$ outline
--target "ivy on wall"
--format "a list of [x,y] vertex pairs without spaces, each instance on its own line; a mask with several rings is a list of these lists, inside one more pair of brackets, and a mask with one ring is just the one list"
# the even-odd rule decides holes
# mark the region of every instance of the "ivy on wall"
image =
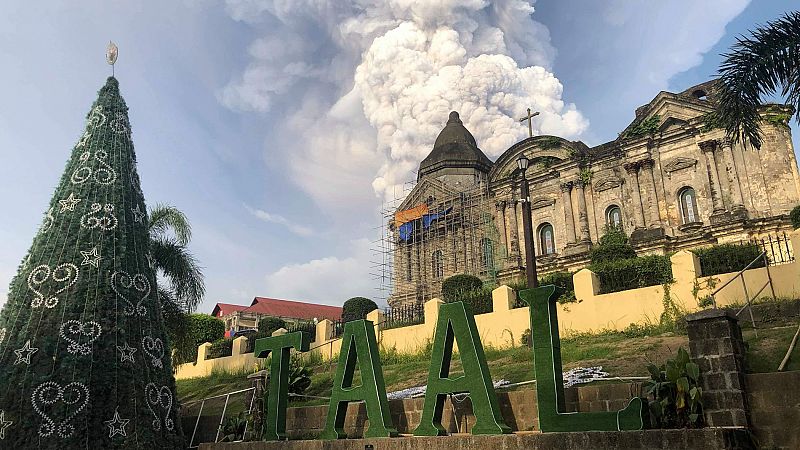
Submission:
[[631,128],[620,137],[623,139],[628,139],[641,137],[654,134],[657,130],[661,119],[659,115],[656,115],[641,121]]

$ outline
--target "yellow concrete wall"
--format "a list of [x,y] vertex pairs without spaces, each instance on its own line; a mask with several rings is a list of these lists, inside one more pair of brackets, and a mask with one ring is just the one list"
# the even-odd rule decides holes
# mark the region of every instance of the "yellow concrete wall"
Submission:
[[[664,310],[665,297],[664,288],[660,285],[600,295],[600,284],[596,274],[584,268],[573,276],[577,302],[558,306],[559,331],[564,335],[575,332],[590,332],[608,329],[621,330],[632,324],[647,321],[657,323]],[[474,316],[483,345],[501,348],[519,345],[522,333],[529,328],[528,307],[512,309],[516,296],[515,292],[505,285],[493,290],[493,312]],[[737,273],[723,274],[710,277],[701,277],[698,257],[689,251],[679,251],[670,258],[675,282],[669,285],[669,300],[684,312],[699,310],[698,299],[710,294],[707,280],[712,277],[717,281],[716,288],[735,277]],[[381,347],[404,353],[412,353],[424,348],[433,337],[441,299],[433,299],[425,303],[425,319],[423,324],[391,329],[382,329],[383,315],[379,310],[371,312],[366,318],[376,324],[376,336]],[[206,376],[214,370],[234,371],[254,367],[257,361],[253,354],[241,354],[246,345],[246,338],[237,338],[232,357],[205,360],[209,344],[203,344],[198,350],[198,362],[178,366],[177,379]],[[800,298],[800,261],[768,268],[776,297]],[[337,357],[341,346],[341,339],[333,339],[333,324],[328,319],[317,323],[315,340],[310,347],[325,359]],[[745,297],[741,279],[737,279],[716,295],[717,306],[745,303]],[[767,268],[744,271],[749,297],[753,296],[768,280]],[[800,248],[800,230],[796,230],[791,236],[794,249]],[[773,297],[769,287],[760,293],[759,298]]]

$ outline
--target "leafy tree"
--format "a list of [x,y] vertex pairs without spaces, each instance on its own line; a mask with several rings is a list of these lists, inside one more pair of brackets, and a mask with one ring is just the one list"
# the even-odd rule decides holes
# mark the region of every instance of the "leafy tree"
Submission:
[[483,289],[483,283],[481,279],[473,275],[460,274],[447,277],[442,284],[442,294],[444,302],[451,302],[453,301],[465,293],[477,291]]
[[635,258],[636,254],[634,249],[630,244],[627,236],[622,227],[606,227],[604,235],[600,238],[599,243],[590,250],[590,261],[594,264],[623,259]]
[[365,319],[368,313],[378,308],[377,304],[373,301],[364,297],[354,297],[347,300],[343,305],[342,320],[345,322],[356,320]]
[[800,12],[790,12],[781,18],[759,27],[752,31],[750,37],[740,36],[730,53],[724,54],[725,59],[722,63],[719,70],[721,85],[718,95],[717,120],[726,130],[728,137],[735,141],[748,141],[758,148],[762,142],[759,110],[763,97],[779,92],[795,110],[795,116],[800,123],[800,40]]
[[790,217],[793,227],[793,229],[797,229],[800,228],[800,206],[795,206],[790,213]]
[[261,319],[258,323],[258,330],[259,334],[263,334],[266,336],[271,336],[273,332],[281,328],[286,328],[287,326],[286,322],[282,319],[274,317],[268,317]]
[[0,314],[0,448],[140,448],[177,449],[184,448],[170,354],[166,346],[167,334],[150,255],[147,209],[139,183],[127,107],[119,92],[118,80],[110,76],[87,116],[86,128],[72,152],[27,256],[10,286],[7,302]]

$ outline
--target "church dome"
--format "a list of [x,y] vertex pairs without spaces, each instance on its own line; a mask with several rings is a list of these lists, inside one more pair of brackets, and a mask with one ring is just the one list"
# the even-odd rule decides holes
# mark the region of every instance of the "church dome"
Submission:
[[477,169],[483,172],[488,172],[491,168],[492,163],[488,158],[478,147],[475,139],[471,133],[465,128],[456,110],[449,113],[449,119],[446,125],[437,138],[432,151],[420,164],[418,175],[420,177],[445,168],[470,168]]

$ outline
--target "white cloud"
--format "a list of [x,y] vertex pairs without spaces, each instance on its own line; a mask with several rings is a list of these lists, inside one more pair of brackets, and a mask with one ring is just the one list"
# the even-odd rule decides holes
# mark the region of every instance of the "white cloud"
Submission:
[[356,296],[374,297],[374,285],[370,273],[370,259],[369,240],[359,239],[351,242],[352,247],[349,255],[345,258],[333,256],[311,260],[306,262],[286,265],[267,275],[264,295],[286,299],[341,306],[348,298]]
[[267,212],[260,209],[255,209],[245,205],[245,208],[255,217],[265,222],[281,225],[288,229],[291,232],[297,235],[305,237],[313,235],[314,233],[313,229],[304,225],[297,224],[280,215]]
[[[516,120],[529,106],[543,113],[535,124],[535,132],[556,134],[576,139],[589,124],[574,106],[561,101],[562,85],[549,70],[555,54],[547,28],[532,19],[533,5],[524,0],[448,0],[433,2],[426,0],[227,0],[230,17],[249,23],[263,34],[250,47],[251,62],[244,72],[220,91],[219,98],[229,108],[247,111],[267,111],[279,102],[287,117],[274,125],[286,135],[284,150],[292,179],[324,207],[337,210],[344,199],[351,204],[375,204],[375,195],[385,199],[413,177],[419,161],[427,155],[450,110],[458,110],[483,150],[494,157],[527,134]],[[274,158],[275,146],[269,145],[269,158]],[[372,194],[363,188],[372,185]]]

